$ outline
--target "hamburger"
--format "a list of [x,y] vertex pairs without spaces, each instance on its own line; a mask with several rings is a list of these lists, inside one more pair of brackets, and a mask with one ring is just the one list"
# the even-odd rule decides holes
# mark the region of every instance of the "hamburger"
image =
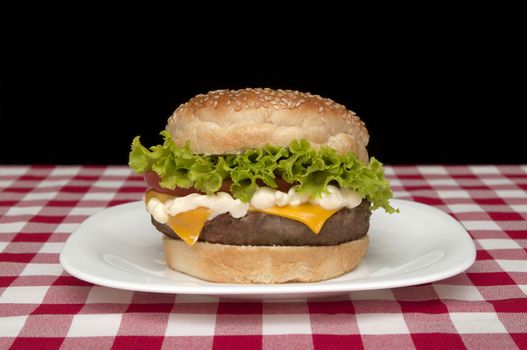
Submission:
[[381,208],[390,213],[397,211],[388,204],[392,194],[381,163],[374,158],[369,158],[366,148],[369,138],[365,125],[354,112],[330,99],[298,91],[249,88],[240,90],[220,90],[198,95],[181,105],[169,118],[165,129],[160,133],[164,140],[162,144],[147,148],[142,145],[139,136],[132,141],[129,165],[136,173],[144,175],[147,185],[145,203],[153,225],[163,236],[163,246],[167,264],[170,268],[208,281],[230,283],[262,283],[313,282],[332,278],[350,271],[358,265],[367,252],[370,211]]

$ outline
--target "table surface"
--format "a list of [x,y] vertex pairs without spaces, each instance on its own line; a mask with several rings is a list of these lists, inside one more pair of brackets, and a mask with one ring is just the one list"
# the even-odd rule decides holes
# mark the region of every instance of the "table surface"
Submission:
[[349,293],[341,296],[321,299],[285,301],[255,301],[227,300],[202,296],[162,294],[126,291],[93,285],[68,275],[59,264],[59,254],[67,238],[83,220],[106,207],[141,199],[145,188],[141,177],[133,174],[124,166],[0,166],[0,349],[111,348],[251,348],[319,349],[324,348],[416,348],[420,349],[493,348],[527,348],[527,165],[488,166],[401,166],[385,167],[396,197],[426,203],[447,212],[462,223],[474,239],[477,249],[477,262],[464,273],[433,283],[409,287]]

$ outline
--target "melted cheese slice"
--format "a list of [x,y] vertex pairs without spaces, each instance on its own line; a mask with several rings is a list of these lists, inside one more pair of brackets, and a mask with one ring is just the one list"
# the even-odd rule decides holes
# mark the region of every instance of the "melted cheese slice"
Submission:
[[[250,210],[283,217],[301,222],[310,228],[316,235],[320,232],[325,222],[339,209],[331,210],[327,210],[317,205],[311,204],[303,204],[298,206],[288,206],[280,207],[276,206],[265,209],[258,209],[251,207]],[[167,224],[183,241],[192,246],[197,241],[205,223],[210,215],[211,211],[203,206],[198,208],[169,217]],[[157,192],[151,190],[146,193],[145,200],[147,204],[150,199],[155,198],[164,203],[173,196]]]
[[275,206],[265,209],[259,209],[251,208],[251,210],[284,217],[304,223],[307,226],[316,234],[320,232],[324,224],[332,215],[338,211],[338,209],[332,210],[327,210],[317,205],[309,204],[302,204],[298,206],[287,206],[281,207]]
[[[210,215],[211,211],[204,207],[198,207],[198,208],[169,217],[167,224],[183,241],[192,246],[197,241],[205,223]],[[170,195],[151,190],[146,192],[145,197],[145,202],[147,205],[151,198],[155,198],[164,203],[174,197]]]
[[159,200],[160,202],[164,203],[170,199],[174,196],[164,193],[157,192],[153,190],[150,190],[145,193],[145,204],[148,205],[148,201],[149,203],[150,199],[155,198]]
[[167,224],[183,241],[192,246],[197,241],[205,223],[210,215],[211,211],[207,208],[203,207],[198,207],[198,208],[169,217]]

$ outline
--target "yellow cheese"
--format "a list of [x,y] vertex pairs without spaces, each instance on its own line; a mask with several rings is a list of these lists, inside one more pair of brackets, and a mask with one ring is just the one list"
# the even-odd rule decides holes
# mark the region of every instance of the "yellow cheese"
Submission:
[[208,208],[202,207],[198,207],[198,208],[169,217],[167,224],[183,241],[192,246],[198,239],[203,227],[211,212]]
[[[198,239],[204,225],[210,215],[211,211],[204,207],[198,207],[198,208],[169,217],[167,224],[183,241],[192,246]],[[172,195],[157,192],[153,190],[148,190],[145,195],[145,202],[147,205],[151,198],[155,198],[164,203],[173,197]]]
[[[265,209],[258,209],[251,207],[250,210],[280,216],[301,222],[308,226],[316,235],[320,232],[324,224],[339,209],[333,210],[327,210],[317,205],[309,204],[302,204],[298,206],[287,206],[281,207],[275,206]],[[183,241],[192,246],[199,238],[201,231],[211,212],[208,208],[202,207],[201,207],[169,217],[167,224]],[[147,204],[150,199],[155,198],[164,203],[172,197],[167,194],[156,192],[151,190],[146,193],[145,200]]]
[[309,204],[302,204],[298,206],[287,206],[281,207],[275,206],[265,209],[259,209],[251,208],[251,210],[284,217],[304,223],[307,226],[316,234],[318,234],[322,228],[324,224],[338,209],[332,210],[327,210],[317,205]]
[[157,192],[153,190],[150,190],[145,193],[145,204],[148,205],[148,201],[149,203],[150,199],[155,198],[159,200],[160,202],[164,203],[170,199],[174,197],[173,196],[169,194]]

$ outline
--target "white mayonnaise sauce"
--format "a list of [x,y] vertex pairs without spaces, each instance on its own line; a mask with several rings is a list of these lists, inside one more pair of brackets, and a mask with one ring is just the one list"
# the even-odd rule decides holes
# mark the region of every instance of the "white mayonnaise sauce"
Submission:
[[328,185],[328,193],[322,193],[322,197],[310,200],[308,200],[308,196],[298,193],[292,188],[286,193],[266,187],[259,188],[254,194],[250,201],[251,206],[257,209],[264,209],[279,205],[280,207],[288,205],[295,206],[308,202],[318,205],[327,210],[339,209],[344,207],[351,208],[358,206],[361,202],[362,198],[357,192],[343,189],[342,190],[334,186]]
[[328,188],[328,193],[323,193],[321,197],[310,201],[306,195],[298,193],[292,188],[286,193],[266,187],[260,187],[254,194],[249,203],[244,203],[238,199],[234,199],[229,193],[223,192],[219,192],[213,195],[203,195],[195,193],[182,197],[175,197],[163,203],[156,198],[150,199],[147,205],[148,212],[153,216],[155,220],[161,223],[166,223],[169,216],[174,216],[180,213],[195,209],[199,207],[205,207],[211,210],[210,220],[221,214],[229,213],[232,217],[237,218],[245,216],[251,206],[257,209],[266,209],[274,206],[278,206],[282,207],[287,205],[296,206],[309,202],[318,205],[327,210],[339,209],[344,207],[351,208],[358,206],[361,202],[362,198],[357,192],[338,188],[330,185]]
[[232,217],[237,218],[245,216],[249,208],[249,203],[244,203],[238,199],[234,199],[229,193],[223,192],[219,192],[213,195],[203,195],[195,193],[182,197],[175,197],[163,203],[156,198],[150,199],[147,205],[148,212],[153,216],[155,220],[161,223],[167,223],[169,215],[174,216],[180,213],[195,209],[199,207],[205,207],[212,211],[208,219],[210,220],[221,214],[229,213]]

